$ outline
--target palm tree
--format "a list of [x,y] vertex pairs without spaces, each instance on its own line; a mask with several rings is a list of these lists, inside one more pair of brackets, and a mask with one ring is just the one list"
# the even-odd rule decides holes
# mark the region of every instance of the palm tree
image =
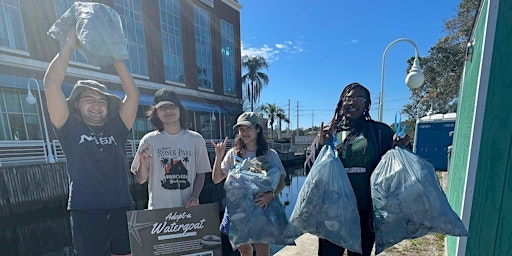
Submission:
[[276,116],[278,119],[278,128],[279,126],[278,135],[278,139],[281,139],[281,121],[284,121],[286,123],[290,123],[290,121],[289,119],[284,112],[285,111],[281,108],[280,107],[276,115]]
[[264,68],[268,70],[268,65],[264,57],[259,56],[251,57],[247,56],[242,56],[242,67],[246,69],[247,73],[241,77],[242,86],[243,84],[247,84],[247,92],[248,98],[251,104],[251,111],[254,111],[254,103],[258,101],[261,93],[262,87],[268,84],[269,80],[268,76],[264,73],[259,71]]
[[270,138],[274,137],[273,136],[273,129],[276,118],[278,118],[279,122],[282,120],[288,120],[285,113],[284,109],[283,109],[275,104],[273,104],[267,103],[261,107],[261,111],[265,113],[268,117],[271,130],[270,134]]

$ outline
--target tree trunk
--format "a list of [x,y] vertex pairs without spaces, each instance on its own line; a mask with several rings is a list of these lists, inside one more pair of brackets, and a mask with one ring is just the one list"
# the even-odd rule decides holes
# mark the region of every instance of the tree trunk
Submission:
[[254,82],[251,82],[251,94],[249,98],[250,99],[251,107],[251,112],[254,112],[254,94],[253,96],[254,92]]
[[278,139],[281,139],[282,138],[281,129],[281,120],[282,119],[278,118],[278,129],[277,133]]

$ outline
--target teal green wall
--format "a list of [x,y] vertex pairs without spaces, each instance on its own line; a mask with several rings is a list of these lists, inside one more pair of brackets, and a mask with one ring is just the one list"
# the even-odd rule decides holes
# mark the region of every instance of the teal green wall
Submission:
[[512,49],[511,45],[512,39],[512,5],[511,1],[500,0],[498,12],[489,83],[485,108],[484,123],[482,131],[482,141],[480,146],[476,180],[470,226],[472,233],[468,240],[467,255],[510,255],[512,251],[512,181],[511,173],[512,169],[512,134],[510,130],[512,126],[512,107],[511,103],[512,97]]
[[[475,146],[479,146],[478,159],[473,197],[465,200],[472,200],[472,206],[469,227],[469,235],[466,248],[466,255],[509,255],[512,251],[512,174],[512,134],[509,130],[512,126],[512,61],[512,48],[510,44],[512,40],[512,1],[501,0],[499,4],[490,70],[490,74],[485,102],[478,102],[479,107],[485,105],[480,144]],[[475,95],[479,85],[478,79],[485,28],[489,4],[496,1],[486,0],[473,37],[475,41],[475,51],[472,62],[466,62],[466,72],[461,89],[459,108],[457,112],[457,123],[455,129],[452,162],[450,168],[448,197],[455,211],[460,213],[464,194],[464,185],[466,178],[468,155],[470,151],[471,129],[473,114],[475,110]],[[456,238],[448,237],[447,248],[448,255],[455,255]]]
[[[476,99],[476,94],[481,66],[481,60],[483,41],[483,36],[485,28],[485,22],[487,18],[487,11],[488,1],[485,1],[473,36],[474,44],[473,58],[465,63],[465,72],[459,92],[459,101],[453,142],[452,155],[450,160],[447,196],[451,206],[456,213],[461,214],[464,194],[465,184],[467,177],[467,168],[470,148],[471,134],[473,126],[473,118],[475,110],[474,108]],[[447,251],[448,255],[455,255],[457,238],[447,236]]]

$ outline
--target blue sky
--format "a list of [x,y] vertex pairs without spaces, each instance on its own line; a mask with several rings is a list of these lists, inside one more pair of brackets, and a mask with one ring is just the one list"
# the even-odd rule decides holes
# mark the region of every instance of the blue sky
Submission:
[[[329,122],[332,118],[335,106],[343,87],[352,82],[358,82],[366,86],[370,91],[372,99],[370,114],[374,120],[378,120],[378,99],[381,86],[382,60],[384,51],[389,44],[399,38],[409,38],[417,44],[420,56],[427,56],[430,49],[447,33],[444,26],[446,20],[455,17],[460,0],[436,0],[430,1],[408,0],[344,0],[321,1],[317,0],[239,0],[243,7],[241,11],[241,27],[242,55],[257,55],[265,57],[269,63],[269,69],[264,71],[269,77],[270,83],[262,90],[260,104],[274,103],[288,111],[288,102],[290,102],[291,128],[319,126],[322,121]],[[415,52],[413,45],[407,42],[399,42],[390,47],[386,55],[383,109],[383,121],[388,124],[393,123],[396,112],[401,110],[402,106],[409,102],[410,90],[405,84],[407,61]]]

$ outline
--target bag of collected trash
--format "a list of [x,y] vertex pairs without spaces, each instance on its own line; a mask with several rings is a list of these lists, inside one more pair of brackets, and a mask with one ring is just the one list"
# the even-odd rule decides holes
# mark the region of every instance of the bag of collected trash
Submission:
[[410,239],[420,237],[432,232],[445,234],[453,236],[468,236],[467,230],[458,216],[452,209],[441,187],[432,164],[405,148],[395,147],[384,155],[371,176],[371,192],[374,211],[375,245],[377,254],[389,247],[405,239]]
[[296,227],[300,233],[309,233],[328,240],[350,251],[361,253],[361,236],[359,215],[358,211],[356,198],[346,172],[332,144],[327,144],[323,146],[302,186],[290,219],[290,223]]
[[283,206],[278,197],[274,198],[265,209],[256,205],[254,201],[258,193],[263,192],[274,191],[277,187],[281,178],[281,169],[277,167],[269,168],[267,160],[263,157],[258,157],[251,160],[246,159],[234,166],[230,171],[224,185],[226,192],[226,205],[229,212],[229,228],[224,227],[229,233],[229,240],[234,250],[243,243],[266,243],[282,245],[294,244],[294,240],[298,237],[298,234],[289,223]]
[[229,231],[230,221],[229,214],[227,208],[227,206],[224,211],[223,217],[220,224],[219,229],[222,234],[229,235]]
[[112,64],[121,59],[129,59],[128,53],[127,40],[123,31],[120,16],[115,10],[110,7],[100,3],[86,2],[75,2],[49,29],[48,34],[55,39],[62,41],[66,41],[68,32],[75,28],[76,34],[81,46],[78,50],[87,60],[89,64],[100,66]]

